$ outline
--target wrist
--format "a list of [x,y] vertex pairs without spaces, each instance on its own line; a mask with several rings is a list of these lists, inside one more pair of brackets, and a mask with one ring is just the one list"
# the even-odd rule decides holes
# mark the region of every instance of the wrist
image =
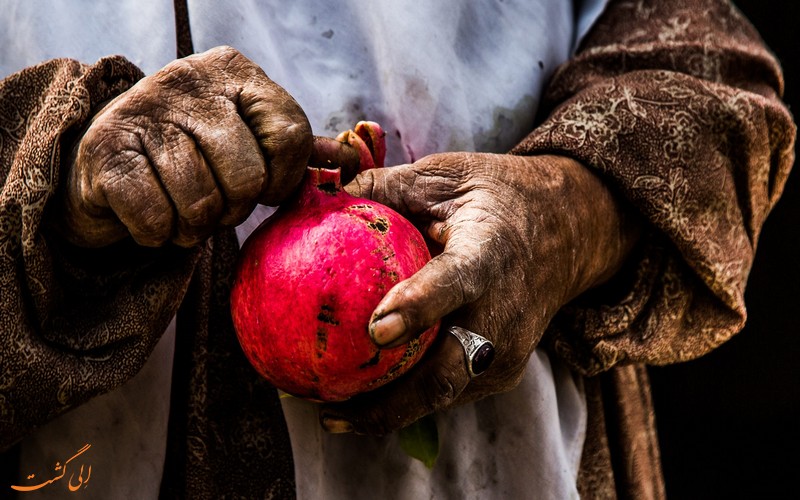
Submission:
[[562,178],[558,192],[561,202],[560,222],[566,230],[562,232],[565,258],[562,262],[566,287],[562,305],[588,290],[604,283],[611,279],[621,268],[639,239],[642,227],[642,221],[636,212],[615,194],[597,174],[576,160],[562,156],[540,157],[553,165]]

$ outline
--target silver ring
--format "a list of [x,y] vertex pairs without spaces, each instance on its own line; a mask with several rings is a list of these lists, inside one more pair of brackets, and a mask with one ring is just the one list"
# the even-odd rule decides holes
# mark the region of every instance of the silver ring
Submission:
[[448,330],[461,344],[464,349],[467,367],[470,377],[476,377],[485,371],[493,361],[495,352],[492,342],[482,336],[458,326],[451,326]]

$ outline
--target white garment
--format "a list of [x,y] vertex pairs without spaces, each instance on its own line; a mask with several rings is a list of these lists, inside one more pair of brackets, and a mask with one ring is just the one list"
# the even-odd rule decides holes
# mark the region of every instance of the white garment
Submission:
[[90,64],[105,55],[122,54],[148,74],[154,72],[175,58],[175,29],[173,5],[171,1],[159,0],[137,0],[111,1],[73,0],[66,2],[55,0],[3,0],[0,4],[2,11],[0,18],[0,77],[4,77],[16,71],[53,58],[68,57]]
[[[316,134],[333,135],[365,118],[381,122],[388,132],[388,164],[411,161],[429,153],[454,150],[505,151],[529,132],[544,83],[554,68],[569,56],[577,38],[593,23],[605,1],[585,1],[576,25],[571,2],[556,0],[495,0],[416,2],[401,0],[378,2],[300,0],[279,2],[188,0],[194,46],[198,52],[222,44],[233,45],[265,69],[269,76],[288,90],[304,108]],[[394,437],[379,441],[354,435],[328,435],[320,430],[313,405],[297,400],[283,400],[291,436],[300,498],[576,498],[575,483],[586,423],[586,410],[581,381],[539,349],[531,357],[523,382],[513,391],[437,415],[442,448],[438,465],[431,471],[400,452]],[[51,463],[54,452],[68,457],[85,442],[92,442],[92,492],[99,498],[153,498],[160,481],[169,392],[165,379],[152,379],[152,373],[171,373],[171,356],[153,356],[144,371],[126,385],[52,422],[24,441],[22,474]],[[123,0],[100,7],[87,0],[84,9],[54,1],[15,1],[0,21],[0,47],[16,47],[0,59],[0,76],[58,55],[90,62],[109,53],[122,53],[150,74],[174,56],[174,19],[170,2]],[[158,410],[142,424],[118,408],[148,406]],[[260,206],[238,234],[243,238],[270,210]],[[122,453],[109,443],[129,444]]]

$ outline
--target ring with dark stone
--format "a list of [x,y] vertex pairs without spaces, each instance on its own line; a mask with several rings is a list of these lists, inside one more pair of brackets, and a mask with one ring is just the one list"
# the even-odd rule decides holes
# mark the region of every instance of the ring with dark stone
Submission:
[[461,344],[464,349],[467,367],[470,377],[476,377],[485,371],[493,361],[495,353],[494,347],[491,341],[477,334],[458,326],[451,326],[448,330]]

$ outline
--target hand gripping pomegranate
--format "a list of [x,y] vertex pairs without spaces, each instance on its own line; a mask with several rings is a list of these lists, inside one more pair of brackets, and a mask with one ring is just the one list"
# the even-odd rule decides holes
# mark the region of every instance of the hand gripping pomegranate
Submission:
[[[403,374],[419,359],[435,337],[438,324],[411,342],[391,349],[378,349],[368,334],[368,324],[373,310],[389,289],[418,270],[431,258],[421,234],[411,223],[389,208],[366,199],[355,198],[341,189],[340,170],[309,168],[298,193],[260,226],[243,245],[231,296],[232,317],[239,341],[248,359],[258,372],[281,390],[299,397],[321,401],[340,401],[376,388]],[[361,123],[350,136],[362,150],[362,167],[368,146],[378,163],[382,163],[383,136],[376,124]]]

